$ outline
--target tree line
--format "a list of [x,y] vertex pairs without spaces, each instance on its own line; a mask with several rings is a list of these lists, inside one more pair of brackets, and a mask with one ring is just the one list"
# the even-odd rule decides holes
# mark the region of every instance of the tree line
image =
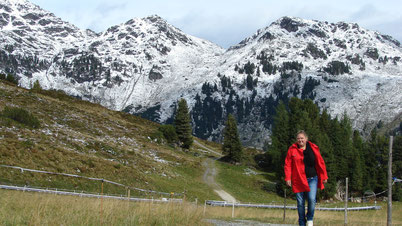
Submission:
[[[387,189],[387,172],[389,141],[389,137],[378,134],[376,129],[373,130],[368,140],[363,139],[358,131],[352,129],[351,122],[346,114],[339,118],[338,117],[332,118],[325,109],[321,114],[318,106],[309,99],[301,100],[295,97],[290,99],[286,106],[282,101],[276,109],[276,114],[271,138],[272,142],[266,147],[264,167],[267,171],[276,172],[276,190],[278,194],[283,194],[285,186],[284,181],[284,170],[283,172],[284,161],[289,146],[296,142],[295,137],[298,130],[305,130],[309,136],[309,140],[319,146],[322,155],[325,161],[329,178],[326,188],[320,194],[320,198],[331,198],[336,194],[337,183],[344,183],[346,177],[349,177],[349,186],[352,196],[358,197],[362,197],[366,191],[371,191],[379,193]],[[393,151],[393,175],[400,179],[402,175],[402,136],[396,136],[394,140]],[[394,197],[395,200],[402,200],[402,193],[401,186],[395,186]]]
[[[338,185],[344,183],[346,177],[349,177],[349,189],[352,196],[362,197],[366,191],[372,191],[377,194],[387,190],[387,172],[389,141],[389,136],[379,135],[375,128],[368,139],[364,139],[357,130],[352,130],[351,121],[345,113],[342,117],[331,118],[325,109],[321,112],[317,105],[310,99],[303,100],[293,97],[286,103],[280,102],[276,109],[271,138],[272,142],[265,147],[264,161],[261,165],[265,171],[275,172],[276,192],[282,195],[285,189],[283,167],[288,148],[295,142],[295,134],[300,130],[305,130],[309,136],[309,140],[318,145],[325,161],[329,178],[326,188],[319,194],[320,198],[328,199],[334,197]],[[179,142],[181,147],[189,149],[193,141],[191,133],[191,120],[186,101],[182,98],[178,104],[178,108],[176,112],[174,125],[167,125],[161,126],[164,136],[169,138],[169,134],[177,134],[168,139]],[[232,114],[228,114],[223,132],[222,152],[225,156],[221,160],[237,164],[242,162],[243,156],[243,148],[239,138],[236,119]],[[395,136],[393,147],[393,175],[397,178],[402,178],[402,136]],[[393,200],[402,200],[402,191],[401,186],[395,185],[393,195]]]
[[[185,149],[189,149],[193,143],[191,119],[187,103],[185,99],[179,99],[178,105],[173,125],[161,125],[159,129],[169,144],[177,145],[176,144]],[[237,127],[237,123],[235,117],[230,113],[227,118],[223,132],[223,136],[224,138],[222,146],[222,153],[225,155],[222,160],[233,163],[239,163],[242,161],[243,153],[243,148],[240,139]]]

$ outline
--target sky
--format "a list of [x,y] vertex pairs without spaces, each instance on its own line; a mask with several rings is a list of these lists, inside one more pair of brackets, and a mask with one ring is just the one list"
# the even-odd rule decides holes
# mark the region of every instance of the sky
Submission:
[[174,26],[191,35],[208,40],[224,48],[235,45],[244,39],[254,34],[257,30],[268,26],[273,22],[284,16],[291,16],[334,23],[339,22],[357,23],[364,28],[377,31],[383,34],[390,35],[402,43],[402,1],[398,0],[334,0],[330,1],[322,0],[202,0],[196,1],[190,0],[81,0],[28,0],[33,3],[82,29],[90,29],[97,32],[103,32],[112,26],[124,23],[132,18],[141,18],[153,15],[158,15]]

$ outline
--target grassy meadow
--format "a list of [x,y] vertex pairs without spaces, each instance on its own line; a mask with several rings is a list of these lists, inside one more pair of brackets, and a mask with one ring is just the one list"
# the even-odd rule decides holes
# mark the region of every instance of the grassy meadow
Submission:
[[[181,204],[170,203],[164,204],[128,202],[128,201],[88,198],[0,190],[0,225],[210,225],[206,219],[215,219],[230,221],[239,219],[269,223],[297,224],[297,211],[287,210],[286,219],[283,223],[283,210],[244,208],[236,208],[233,220],[231,208],[204,206],[204,200],[220,200],[219,196],[203,180],[204,169],[202,164],[206,158],[217,157],[196,145],[189,150],[184,150],[167,144],[162,137],[157,124],[123,112],[109,110],[99,105],[70,97],[59,91],[34,91],[21,88],[0,80],[0,164],[53,172],[73,174],[88,177],[102,178],[129,186],[169,193],[172,192],[183,195],[174,198],[185,198],[185,202]],[[253,158],[257,154],[262,154],[257,150],[247,149],[245,163],[241,165],[233,165],[218,161],[214,162],[218,173],[215,179],[223,189],[243,203],[269,203],[281,205],[284,199],[274,194],[273,174],[258,170]],[[0,184],[83,191],[89,193],[101,193],[101,182],[87,179],[36,173],[0,167]],[[379,203],[383,208],[378,211],[349,212],[349,225],[386,225],[386,203]],[[26,110],[39,120],[40,126],[31,127],[6,117],[1,113],[6,107]],[[343,225],[343,212],[332,212],[316,211],[316,225]],[[127,195],[127,188],[105,183],[103,189],[103,194]],[[402,225],[402,204],[397,201],[394,205],[393,221],[395,225]],[[216,152],[220,152],[220,144],[196,139],[199,143]],[[131,190],[131,197],[161,198],[161,196]],[[343,206],[343,202],[324,205]],[[287,204],[294,205],[295,201],[289,198]]]
[[[21,88],[3,81],[0,81],[0,165],[7,165],[52,172],[73,174],[89,177],[101,178],[123,184],[132,187],[163,192],[186,193],[187,199],[204,199],[217,198],[212,189],[202,183],[202,152],[195,147],[188,151],[167,145],[158,129],[160,125],[138,117],[122,112],[109,110],[100,105],[70,97],[59,91],[49,90],[34,91]],[[96,193],[100,193],[100,182],[90,181],[86,179],[66,177],[57,175],[41,174],[0,167],[0,182],[4,184],[23,186],[43,187],[72,190],[80,190]],[[39,120],[40,124],[39,128],[33,128],[4,116],[1,113],[6,107],[22,109],[27,111]],[[105,193],[112,194],[126,194],[126,188],[105,183]],[[148,194],[133,191],[132,196],[148,196]]]
[[[201,202],[196,206],[194,202],[174,203],[167,203],[163,204],[130,202],[123,200],[115,200],[66,196],[14,191],[0,190],[0,225],[7,225],[213,225],[206,219],[218,219],[229,223],[238,220],[245,220],[255,222],[283,224],[297,224],[298,217],[296,210],[287,210],[285,222],[283,219],[283,210],[275,209],[241,208],[234,208],[234,218],[232,218],[232,207],[220,207],[204,206]],[[386,211],[386,202],[380,202],[382,210],[356,211],[348,212],[348,225],[386,225],[387,216]],[[344,225],[344,212],[316,211],[315,220],[315,225]],[[393,225],[402,225],[402,204],[396,201],[393,205]]]

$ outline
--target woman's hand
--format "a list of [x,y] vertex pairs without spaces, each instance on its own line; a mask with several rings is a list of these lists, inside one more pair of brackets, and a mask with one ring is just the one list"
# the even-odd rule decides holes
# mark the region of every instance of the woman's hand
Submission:
[[290,181],[286,181],[286,185],[290,187],[291,187],[291,181],[289,180]]
[[324,185],[326,182],[327,184],[327,179],[323,180]]

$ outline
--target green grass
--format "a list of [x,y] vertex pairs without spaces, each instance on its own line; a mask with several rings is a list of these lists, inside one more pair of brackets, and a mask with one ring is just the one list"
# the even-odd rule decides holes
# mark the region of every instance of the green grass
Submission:
[[[158,132],[159,125],[150,121],[121,112],[112,111],[98,105],[66,96],[61,92],[53,91],[36,93],[0,81],[0,111],[9,106],[22,108],[33,114],[40,122],[40,128],[31,128],[9,118],[0,117],[0,164],[54,172],[75,174],[89,177],[102,178],[129,186],[165,192],[185,193],[188,201],[193,202],[197,199],[200,204],[205,200],[215,200],[220,198],[202,180],[204,169],[201,164],[207,156],[197,146],[188,151],[173,147],[163,140],[152,139]],[[96,200],[72,198],[57,196],[57,199],[49,199],[37,194],[0,191],[0,219],[2,225],[61,225],[99,225],[99,204]],[[257,170],[254,156],[261,153],[254,149],[246,149],[245,162],[238,166],[217,161],[218,175],[216,179],[222,188],[244,203],[269,203],[282,204],[284,200],[273,192],[273,174]],[[194,209],[190,206],[176,207],[137,205],[121,210],[121,202],[111,202],[105,205],[105,224],[130,225],[167,225],[193,225],[202,225],[199,207]],[[53,175],[35,173],[0,167],[0,182],[13,185],[43,187],[101,193],[101,183],[97,181]],[[236,210],[236,218],[281,223],[281,211],[275,210],[243,209]],[[231,209],[207,207],[206,218],[231,219]],[[356,223],[361,218],[370,223],[376,222],[373,215],[383,219],[384,211],[362,212],[360,214],[350,213]],[[104,183],[104,193],[126,195],[126,188]],[[221,145],[197,139],[200,143],[220,153]],[[394,218],[397,223],[401,223],[401,204],[396,202]],[[342,223],[342,215],[336,212],[334,219],[327,221],[335,224]],[[131,197],[147,197],[152,195],[131,190]],[[317,221],[325,226],[327,215],[319,213]],[[289,223],[295,223],[297,213],[293,212],[289,216]],[[288,199],[288,204],[295,204],[294,200]]]
[[[91,177],[102,178],[129,186],[165,192],[186,192],[189,199],[202,198],[214,193],[211,189],[204,185],[200,185],[200,176],[203,170],[200,164],[202,157],[194,155],[197,150],[192,150],[188,153],[171,147],[165,142],[160,140],[156,142],[149,138],[158,131],[159,124],[122,112],[109,110],[99,105],[76,99],[57,91],[47,91],[35,92],[0,82],[0,111],[7,107],[13,107],[22,108],[31,113],[40,121],[40,128],[36,129],[29,128],[19,122],[0,116],[0,164],[18,166],[25,168],[54,172],[74,174]],[[78,179],[24,172],[0,167],[0,181],[9,184],[76,190],[83,190],[89,192],[100,192],[99,183],[82,179]],[[105,192],[113,194],[125,194],[126,189],[112,185],[105,185]],[[148,194],[137,193],[138,196],[147,196]]]
[[239,201],[241,202],[262,203],[273,203],[271,202],[280,203],[284,200],[272,192],[274,186],[270,180],[273,176],[269,173],[264,172],[248,167],[250,166],[237,166],[223,162],[217,161],[216,165],[218,169],[218,174],[217,181],[222,187]]

